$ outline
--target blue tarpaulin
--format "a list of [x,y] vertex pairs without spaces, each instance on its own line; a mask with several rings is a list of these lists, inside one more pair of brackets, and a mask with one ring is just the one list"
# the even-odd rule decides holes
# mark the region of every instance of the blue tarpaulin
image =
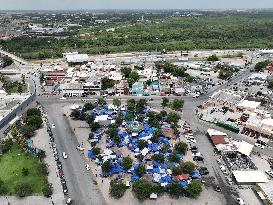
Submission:
[[197,171],[196,171],[192,173],[192,177],[195,178],[197,178],[201,177],[200,173]]
[[90,158],[95,159],[96,159],[96,155],[91,151],[93,150],[88,150],[87,153]]

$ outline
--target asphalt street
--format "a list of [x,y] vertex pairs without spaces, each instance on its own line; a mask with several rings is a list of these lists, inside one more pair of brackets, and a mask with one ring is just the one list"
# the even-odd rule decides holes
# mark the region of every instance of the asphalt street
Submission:
[[[67,184],[69,196],[73,199],[73,204],[78,205],[91,205],[106,204],[100,193],[97,187],[94,183],[90,172],[85,169],[86,162],[80,151],[79,152],[76,148],[78,144],[77,140],[72,131],[67,120],[63,115],[62,108],[62,104],[43,104],[45,110],[48,114],[48,119],[50,124],[54,123],[56,127],[52,130],[56,145],[59,153],[59,157],[63,165],[63,169],[65,177]],[[62,152],[64,152],[68,155],[68,159],[64,159],[62,156]]]

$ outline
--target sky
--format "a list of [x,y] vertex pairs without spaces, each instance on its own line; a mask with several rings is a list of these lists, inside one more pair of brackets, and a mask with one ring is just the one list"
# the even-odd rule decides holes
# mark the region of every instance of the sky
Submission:
[[0,0],[0,10],[81,10],[104,9],[238,9],[246,9],[273,8],[273,0]]

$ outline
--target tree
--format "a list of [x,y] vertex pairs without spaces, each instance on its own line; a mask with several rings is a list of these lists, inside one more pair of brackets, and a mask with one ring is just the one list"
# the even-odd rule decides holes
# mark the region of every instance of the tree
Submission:
[[185,79],[186,82],[192,83],[194,79],[192,76],[187,76]]
[[110,160],[108,160],[104,162],[101,167],[103,173],[109,173],[109,172],[113,167],[113,166]]
[[135,169],[135,173],[140,177],[142,177],[146,172],[146,168],[143,166],[139,166],[139,167]]
[[164,98],[163,96],[161,105],[164,109],[164,107],[168,106],[169,102],[169,99],[165,97]]
[[214,54],[212,55],[207,58],[207,61],[219,61],[219,57],[218,57]]
[[122,106],[121,105],[121,101],[118,99],[113,99],[113,105],[117,106],[118,107]]
[[76,109],[72,111],[70,115],[70,117],[74,119],[75,120],[79,120],[80,116],[81,116],[81,112],[78,110]]
[[121,166],[127,170],[130,170],[128,169],[132,168],[133,162],[131,158],[129,157],[123,157],[122,159]]
[[167,117],[167,122],[171,124],[172,123],[179,123],[177,122],[181,119],[179,115],[180,114],[175,113],[169,113]]
[[124,67],[126,68],[122,68],[121,71],[121,72],[126,79],[130,77],[129,76],[132,71],[133,70],[129,67]]
[[31,109],[28,109],[26,114],[27,118],[29,116],[37,115],[35,116],[41,116],[41,112],[40,109],[36,108],[30,108]]
[[7,193],[7,189],[3,181],[0,179],[0,196],[6,195]]
[[155,143],[159,142],[160,137],[162,136],[161,131],[161,129],[157,129],[159,130],[155,130],[153,133],[153,137],[152,135],[151,141]]
[[31,195],[33,191],[31,186],[29,185],[31,184],[25,183],[22,183],[18,184],[15,188],[15,190],[16,196],[21,197],[29,196]]
[[111,139],[116,136],[118,135],[118,131],[115,124],[110,124],[108,127],[108,128],[105,132]]
[[196,180],[192,180],[190,184],[188,186],[187,191],[191,197],[195,198],[195,197],[199,196],[202,191],[202,186],[201,182]]
[[263,71],[270,62],[267,60],[266,61],[258,62],[255,66],[254,68],[256,72],[263,72]]
[[192,162],[186,161],[188,162],[183,162],[181,165],[181,169],[183,173],[188,174],[193,174],[191,173],[195,170],[195,166]]
[[93,110],[95,107],[95,105],[94,105],[90,102],[87,103],[86,102],[83,108],[86,110]]
[[98,130],[99,128],[100,130],[100,126],[99,123],[95,122],[94,122],[90,124],[91,131],[93,131],[93,132]]
[[139,80],[139,76],[137,72],[136,71],[132,71],[129,76],[128,81],[129,85],[131,86],[131,85]]
[[153,160],[161,163],[164,163],[165,159],[163,155],[159,154],[154,154],[152,157]]
[[140,150],[141,150],[148,146],[148,142],[144,140],[139,140],[138,142],[138,146]]
[[162,196],[164,193],[164,188],[165,187],[161,186],[161,184],[155,184],[154,186],[153,184],[152,191],[152,192],[157,194],[158,196]]
[[142,202],[143,201],[148,198],[149,198],[149,197],[153,190],[153,186],[151,182],[145,179],[141,179],[137,181],[133,184],[133,188],[132,189],[134,193],[138,199],[138,200]]
[[36,115],[32,115],[34,116],[28,116],[25,121],[27,125],[30,125],[28,126],[35,128],[33,129],[38,129],[42,127],[43,121],[41,117]]
[[92,151],[96,156],[100,154],[101,153],[101,149],[98,147],[94,147],[93,146]]
[[269,82],[268,85],[268,89],[273,90],[273,80]]
[[53,189],[52,184],[46,183],[42,188],[43,195],[47,197],[51,196],[53,192]]
[[2,67],[4,68],[13,64],[13,62],[12,58],[8,57],[9,56],[5,56],[3,57],[2,58],[2,63],[3,61]]
[[184,101],[182,100],[175,99],[172,104],[172,107],[173,109],[178,111],[182,109],[184,105]]
[[177,145],[176,143],[174,148],[177,153],[180,153],[185,154],[187,150],[188,145],[186,143],[182,142],[178,142]]
[[127,188],[125,184],[122,180],[112,180],[110,183],[110,189],[109,187],[110,196],[116,199],[117,199],[121,198],[124,194]]
[[168,192],[172,198],[179,198],[179,197],[182,193],[183,192],[181,186],[180,188],[180,184],[176,181],[173,182],[167,185],[167,188]]
[[146,99],[140,99],[140,100],[136,102],[136,107],[135,108],[137,113],[142,113],[146,106],[147,106],[147,102]]
[[24,137],[29,138],[33,137],[35,133],[34,134],[35,128],[29,125],[25,124],[26,125],[22,125],[19,130],[20,135],[22,135]]
[[115,81],[111,79],[105,77],[101,79],[101,88],[102,90],[106,90],[113,87],[115,85]]
[[106,99],[105,101],[103,98],[99,98],[97,102],[98,102],[98,105],[102,106],[107,105]]
[[171,154],[169,157],[169,161],[172,162],[179,163],[180,159],[175,153]]
[[121,138],[118,136],[114,136],[113,139],[114,143],[118,144],[121,143]]

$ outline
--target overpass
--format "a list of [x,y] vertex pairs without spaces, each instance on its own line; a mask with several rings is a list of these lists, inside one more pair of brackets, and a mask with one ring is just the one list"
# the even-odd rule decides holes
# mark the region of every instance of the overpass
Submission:
[[18,57],[19,56],[15,56],[15,55],[1,49],[0,50],[0,54],[10,57],[12,60],[13,58],[13,61],[17,62],[23,65],[30,65],[31,63],[23,59]]

